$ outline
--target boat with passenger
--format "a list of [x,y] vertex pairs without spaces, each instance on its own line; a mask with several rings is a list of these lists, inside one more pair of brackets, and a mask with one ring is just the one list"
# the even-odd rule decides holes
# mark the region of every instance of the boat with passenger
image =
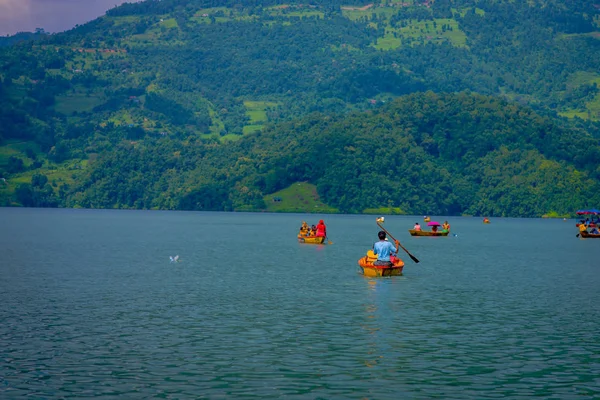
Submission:
[[323,220],[320,220],[318,225],[313,225],[309,227],[307,223],[303,221],[298,234],[297,238],[300,243],[313,244],[324,244],[328,243],[327,239],[326,234],[326,227]]
[[[416,224],[414,228],[408,230],[411,236],[448,236],[450,230],[446,228],[439,230],[438,228],[443,225],[436,221],[431,221],[427,223],[427,226],[431,227],[431,231],[424,231]],[[449,228],[449,224],[445,223]]]
[[402,271],[404,266],[404,261],[397,257],[391,258],[392,263],[392,267],[386,266],[377,266],[373,264],[377,260],[377,256],[372,250],[368,250],[366,255],[358,260],[358,264],[360,267],[363,275],[370,277],[376,277],[395,276],[402,275]]
[[596,209],[586,209],[582,210],[575,211],[578,217],[583,218],[583,216],[586,216],[586,219],[580,219],[580,222],[576,223],[576,226],[579,227],[583,223],[587,227],[592,228],[600,226],[600,210]]

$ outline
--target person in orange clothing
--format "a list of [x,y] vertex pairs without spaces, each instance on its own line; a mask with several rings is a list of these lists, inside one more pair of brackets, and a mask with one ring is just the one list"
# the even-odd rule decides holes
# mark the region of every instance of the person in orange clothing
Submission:
[[316,236],[319,237],[325,237],[327,236],[326,231],[326,225],[325,225],[323,220],[319,220],[319,222],[316,227]]
[[446,220],[442,225],[442,229],[445,231],[449,232],[450,230],[450,225]]

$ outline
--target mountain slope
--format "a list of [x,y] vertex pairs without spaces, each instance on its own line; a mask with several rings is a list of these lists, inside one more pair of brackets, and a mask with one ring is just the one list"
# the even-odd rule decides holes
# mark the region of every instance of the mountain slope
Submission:
[[[534,139],[543,115],[576,117],[552,122],[563,134],[581,129],[598,138],[600,63],[599,9],[586,1],[480,1],[446,0],[374,3],[359,1],[349,4],[335,0],[310,3],[272,1],[260,2],[166,0],[122,5],[105,16],[63,34],[43,36],[36,41],[0,48],[0,175],[7,180],[0,185],[0,205],[76,205],[98,207],[196,208],[195,188],[216,184],[205,192],[204,209],[217,207],[211,199],[226,199],[223,209],[249,208],[260,209],[263,196],[299,179],[319,183],[320,194],[330,204],[350,213],[374,206],[365,200],[366,186],[345,191],[353,173],[335,175],[337,166],[322,176],[304,171],[288,178],[285,165],[277,165],[258,182],[246,182],[228,172],[231,167],[211,158],[215,153],[227,158],[236,141],[271,124],[299,120],[313,112],[328,114],[333,121],[353,112],[377,111],[398,96],[429,91],[439,93],[468,92],[492,95],[533,108],[539,115],[526,122],[533,128],[511,126],[511,120],[486,119],[490,126],[475,122],[448,138],[421,125],[416,128],[427,140],[404,138],[406,151],[426,151],[420,169],[402,160],[407,175],[432,175],[434,170],[469,171],[465,183],[452,182],[465,190],[444,200],[422,192],[402,200],[402,210],[416,210],[433,204],[450,213],[471,212],[482,182],[472,176],[492,173],[443,158],[446,151],[474,162],[496,163],[498,147],[484,156],[474,143],[482,142],[486,151],[496,132],[525,130],[532,143],[516,141],[523,147],[508,146],[509,153],[533,151],[525,158],[538,160],[535,168],[525,164],[513,171],[528,183],[548,158],[555,169],[573,168],[586,174],[577,179],[597,179],[596,141],[558,155],[560,146],[572,146],[568,140],[551,144],[551,157],[546,152],[549,141]],[[126,177],[117,184],[93,167],[115,156],[134,157],[121,173],[128,174],[128,168],[145,172],[133,183]],[[488,192],[480,207],[508,216],[517,206],[499,193]],[[400,200],[384,188],[369,201],[385,206]],[[541,204],[517,212],[521,215],[568,207]],[[136,152],[165,146],[164,155],[140,155]],[[246,146],[254,141],[267,140],[259,134],[242,142]],[[252,155],[268,166],[274,163],[259,153]],[[408,184],[393,182],[395,194]],[[429,164],[431,156],[439,157],[442,164]],[[445,121],[433,121],[434,126],[446,128]],[[344,153],[328,165],[344,161]],[[532,196],[540,190],[514,196]],[[308,133],[292,129],[298,137]],[[138,189],[127,195],[132,183]],[[333,183],[336,175],[344,183]],[[440,101],[457,101],[443,96]],[[303,155],[305,148],[293,149]],[[507,102],[502,107],[518,107]]]
[[323,202],[344,212],[353,213],[380,207],[397,207],[411,214],[431,213],[449,215],[540,216],[549,212],[564,213],[599,202],[600,148],[594,138],[579,129],[565,129],[525,108],[491,97],[464,94],[440,95],[429,92],[400,98],[376,111],[333,116],[317,114],[292,122],[279,125],[226,146],[205,144],[200,141],[173,144],[173,141],[159,140],[145,145],[123,146],[115,153],[107,154],[91,166],[89,174],[69,198],[68,205],[90,207],[176,208],[214,210],[259,210],[265,208],[262,197],[298,182],[310,182],[316,185]]

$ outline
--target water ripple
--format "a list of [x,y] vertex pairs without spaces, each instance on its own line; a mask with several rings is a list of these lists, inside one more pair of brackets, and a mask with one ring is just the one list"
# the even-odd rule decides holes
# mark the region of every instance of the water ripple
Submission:
[[[327,218],[337,243],[328,247],[297,245],[292,237],[299,221],[315,219],[311,216],[204,213],[155,213],[59,210],[0,210],[12,230],[0,230],[1,262],[0,307],[0,398],[32,398],[267,398],[282,397],[339,399],[492,399],[499,398],[596,399],[600,397],[600,292],[600,269],[589,261],[596,250],[589,241],[573,241],[569,231],[555,221],[507,220],[484,228],[471,219],[458,219],[451,225],[465,233],[458,238],[428,241],[402,237],[403,243],[422,259],[420,265],[407,264],[404,276],[373,280],[357,275],[356,261],[375,235],[370,216],[331,216]],[[539,229],[537,224],[548,223],[544,240],[513,233]],[[389,217],[390,230],[397,231],[411,219]],[[169,265],[168,255],[180,254],[183,262]],[[268,241],[260,232],[272,234]]]

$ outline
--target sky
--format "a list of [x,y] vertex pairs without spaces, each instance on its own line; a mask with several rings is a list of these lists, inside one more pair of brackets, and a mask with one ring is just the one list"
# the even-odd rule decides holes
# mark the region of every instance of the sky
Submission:
[[141,0],[0,0],[0,36],[12,35],[18,32],[32,32],[37,28],[42,28],[48,32],[54,33],[71,29],[77,24],[83,24],[105,14],[106,11],[125,2],[135,2]]

